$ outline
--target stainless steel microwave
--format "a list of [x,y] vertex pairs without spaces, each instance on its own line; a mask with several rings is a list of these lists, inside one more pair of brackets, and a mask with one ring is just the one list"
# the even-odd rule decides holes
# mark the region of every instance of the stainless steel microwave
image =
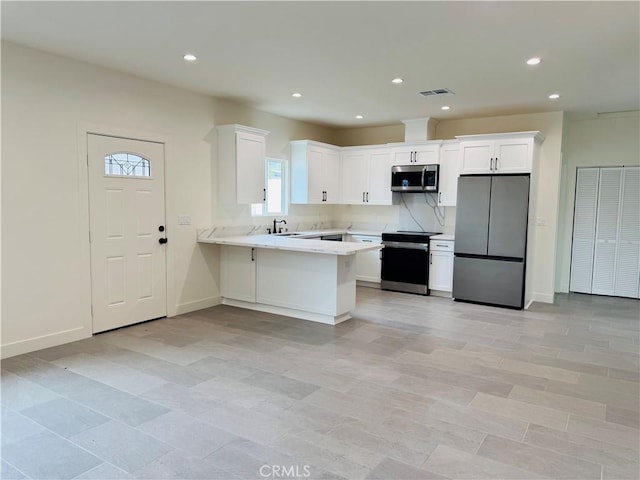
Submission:
[[423,165],[417,165],[400,165],[392,166],[391,179],[391,191],[406,192],[438,192],[439,165],[435,164]]

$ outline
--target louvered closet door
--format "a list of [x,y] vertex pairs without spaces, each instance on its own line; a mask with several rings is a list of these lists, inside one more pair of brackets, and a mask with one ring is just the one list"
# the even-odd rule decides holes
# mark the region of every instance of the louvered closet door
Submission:
[[593,272],[592,293],[606,295],[614,295],[615,277],[618,236],[620,201],[622,173],[622,168],[602,168],[600,173],[599,192],[599,199],[597,213],[596,237]]
[[592,284],[593,260],[595,241],[596,219],[598,198],[599,168],[578,168],[577,173],[574,224],[571,265],[570,292],[591,293]]
[[622,188],[622,202],[620,214],[619,242],[616,269],[614,295],[619,296],[638,298],[639,290],[638,286],[640,269],[640,167],[628,167],[623,169]]

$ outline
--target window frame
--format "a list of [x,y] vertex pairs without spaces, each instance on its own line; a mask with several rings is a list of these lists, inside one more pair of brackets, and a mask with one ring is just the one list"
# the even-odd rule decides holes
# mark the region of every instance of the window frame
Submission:
[[[288,215],[289,203],[289,163],[286,159],[270,157],[265,157],[264,164],[264,183],[265,195],[263,203],[251,204],[251,216],[284,216]],[[282,177],[280,194],[282,209],[277,212],[268,212],[269,200],[269,162],[277,162],[281,164]]]
[[[113,178],[122,178],[145,179],[153,179],[152,172],[152,161],[148,158],[135,152],[125,151],[118,151],[116,152],[107,153],[104,157],[104,177]],[[127,162],[129,162],[128,156],[137,157],[142,162],[146,162],[146,165],[143,163],[142,170],[146,169],[148,171],[148,175],[130,175],[125,173],[122,174],[107,172],[107,161],[111,158],[117,162],[116,155],[127,155]],[[133,167],[135,172],[137,165]],[[124,170],[121,166],[120,169],[124,172]]]

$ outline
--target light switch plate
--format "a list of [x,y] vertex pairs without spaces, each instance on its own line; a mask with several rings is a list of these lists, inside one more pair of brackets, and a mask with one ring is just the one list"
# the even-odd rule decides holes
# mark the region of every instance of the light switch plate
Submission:
[[178,215],[178,224],[181,225],[190,225],[191,223],[191,217],[188,215]]

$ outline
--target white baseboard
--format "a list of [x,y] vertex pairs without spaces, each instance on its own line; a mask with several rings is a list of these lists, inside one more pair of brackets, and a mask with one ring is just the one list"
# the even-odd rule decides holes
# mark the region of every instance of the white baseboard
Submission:
[[547,293],[533,292],[532,295],[532,301],[543,303],[553,304],[554,302],[554,295],[553,293],[549,294]]
[[208,308],[222,304],[222,297],[218,296],[216,297],[211,297],[181,304],[176,305],[176,311],[175,315],[179,315],[184,314],[203,309]]
[[335,325],[351,318],[352,318],[349,312],[336,316],[298,310],[290,308],[264,304],[248,302],[226,298],[223,298],[223,304],[226,305],[275,314],[331,325]]
[[91,337],[92,332],[84,327],[77,327],[77,328],[55,333],[27,339],[2,345],[0,348],[1,352],[0,357],[4,359],[15,356],[76,341]]
[[452,298],[452,291],[448,291],[432,290],[434,289],[430,290],[430,296],[448,298]]

